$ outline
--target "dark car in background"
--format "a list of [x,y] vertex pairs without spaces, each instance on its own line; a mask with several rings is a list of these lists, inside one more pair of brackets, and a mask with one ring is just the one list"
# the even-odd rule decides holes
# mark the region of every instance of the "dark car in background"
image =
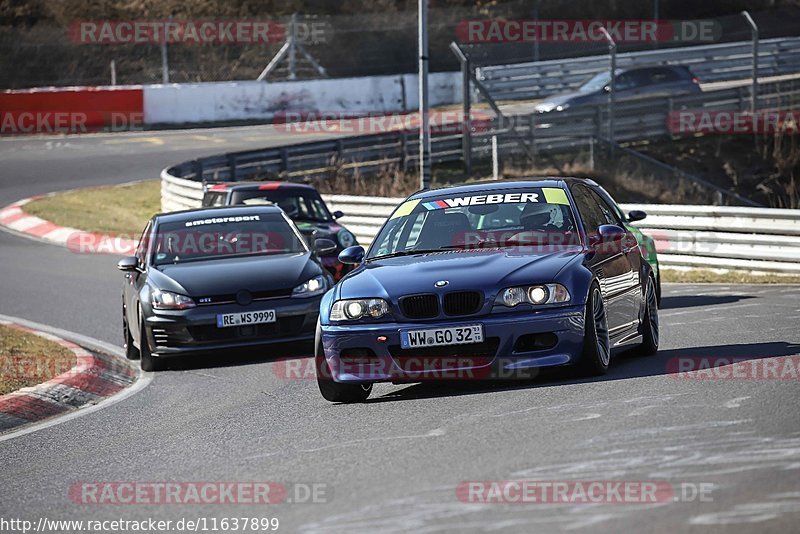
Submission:
[[[700,93],[701,89],[698,80],[686,66],[653,66],[647,67],[616,68],[615,90],[617,102],[644,98],[677,96]],[[556,111],[562,111],[578,106],[606,104],[611,87],[610,71],[606,70],[593,76],[573,91],[562,92],[545,98],[535,106],[536,112],[545,113]]]
[[[283,211],[273,205],[192,210],[155,215],[146,225],[134,256],[123,258],[117,265],[125,274],[122,296],[123,335],[128,359],[140,358],[143,371],[154,371],[162,368],[166,358],[188,354],[279,343],[292,343],[313,340],[321,297],[334,283],[330,275],[323,267],[317,254],[329,254],[337,247],[329,239],[316,239],[314,251]],[[222,358],[226,352],[215,352]]]
[[322,255],[321,260],[337,281],[353,268],[338,261],[337,254],[346,248],[358,244],[354,234],[335,221],[345,215],[340,210],[331,213],[318,191],[310,185],[287,182],[233,182],[210,185],[206,188],[202,202],[203,207],[238,205],[273,204],[281,208],[312,243],[315,238],[329,238],[337,244],[337,250],[330,255]]

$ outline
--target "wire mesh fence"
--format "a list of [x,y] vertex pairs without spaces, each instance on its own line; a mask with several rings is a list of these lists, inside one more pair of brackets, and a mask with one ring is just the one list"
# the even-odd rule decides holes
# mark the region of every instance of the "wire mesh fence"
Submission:
[[[111,84],[113,60],[118,84],[161,83],[165,57],[169,82],[200,82],[256,79],[285,42],[292,14],[272,15],[269,2],[263,7],[248,5],[246,10],[236,2],[223,6],[190,2],[181,3],[177,14],[164,16],[173,1],[132,15],[134,7],[122,11],[101,5],[81,4],[69,12],[67,2],[54,3],[50,10],[59,14],[30,21],[29,17],[9,15],[0,3],[0,88]],[[506,2],[444,2],[429,9],[430,67],[432,71],[458,70],[459,64],[447,48],[453,40],[460,42],[475,67],[488,65],[606,54],[605,42],[574,40],[551,42],[546,39],[496,39],[489,42],[471,42],[467,29],[470,22],[490,23],[507,21],[554,22],[567,20],[613,24],[615,19],[646,23],[656,15],[652,2],[617,1],[611,18],[609,6],[588,0],[562,0],[520,1]],[[384,2],[357,4],[346,2],[336,6],[300,2],[279,7],[284,11],[296,5],[307,10],[297,12],[298,41],[331,78],[415,72],[417,65],[417,21],[416,2]],[[794,34],[800,22],[800,8],[779,0],[746,2],[747,6],[736,6],[729,2],[709,2],[730,15],[704,20],[712,25],[714,42],[749,40],[750,28],[737,10],[746,7],[752,11],[763,39]],[[180,29],[164,50],[154,30],[141,39],[127,25],[177,25]],[[618,52],[679,45],[687,42],[644,41],[619,43]],[[322,74],[298,53],[293,70],[297,79],[319,78]],[[272,25],[267,39],[235,34],[236,28],[261,23]],[[679,9],[663,3],[658,16],[668,28],[682,22]],[[219,37],[219,24],[234,24],[232,38],[208,39],[203,24],[217,25],[213,34]],[[287,79],[290,67],[288,58],[274,73],[274,79]],[[330,11],[350,9],[352,13],[334,14]],[[192,26],[199,35],[196,39],[187,27]]]

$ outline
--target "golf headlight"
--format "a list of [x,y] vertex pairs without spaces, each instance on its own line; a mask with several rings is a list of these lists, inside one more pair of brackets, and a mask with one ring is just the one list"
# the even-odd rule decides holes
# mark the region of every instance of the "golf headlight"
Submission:
[[526,303],[536,305],[555,304],[569,302],[571,298],[568,291],[562,284],[545,284],[541,285],[506,288],[501,292],[497,299],[498,303],[508,307],[514,307],[520,304]]
[[346,230],[342,230],[338,232],[337,237],[338,241],[342,248],[347,248],[356,245],[356,240],[353,234]]
[[306,281],[293,289],[292,296],[301,297],[310,297],[324,293],[327,289],[327,283],[325,277],[320,275]]
[[372,298],[370,299],[349,299],[336,301],[333,305],[331,312],[330,319],[334,321],[352,321],[364,318],[370,318],[377,319],[382,317],[389,312],[389,308],[388,304],[384,299]]
[[151,298],[151,303],[154,309],[163,309],[180,310],[195,307],[195,303],[190,297],[168,291],[157,290],[152,291]]

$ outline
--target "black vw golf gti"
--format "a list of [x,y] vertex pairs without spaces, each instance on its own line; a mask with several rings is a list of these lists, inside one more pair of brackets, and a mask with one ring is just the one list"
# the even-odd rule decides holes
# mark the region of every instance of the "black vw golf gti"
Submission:
[[146,225],[134,256],[119,260],[118,268],[125,272],[122,300],[123,332],[127,356],[131,359],[141,358],[141,368],[146,371],[155,371],[162,367],[165,358],[185,354],[268,344],[313,340],[321,296],[334,284],[331,277],[321,264],[317,254],[327,254],[336,249],[336,244],[326,239],[316,239],[315,250],[311,251],[302,235],[281,209],[271,206],[253,206],[193,210],[156,215]]

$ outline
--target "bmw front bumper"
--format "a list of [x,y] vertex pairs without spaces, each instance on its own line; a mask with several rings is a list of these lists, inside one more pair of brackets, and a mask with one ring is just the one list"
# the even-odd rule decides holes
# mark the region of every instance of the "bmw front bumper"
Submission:
[[[534,369],[576,363],[581,354],[584,334],[584,305],[520,312],[495,313],[478,317],[462,317],[418,323],[352,323],[321,326],[322,345],[334,382],[400,382],[449,379],[502,379],[534,377]],[[476,324],[483,325],[484,343],[412,349],[401,349],[400,344],[400,332],[406,330],[437,328]]]

